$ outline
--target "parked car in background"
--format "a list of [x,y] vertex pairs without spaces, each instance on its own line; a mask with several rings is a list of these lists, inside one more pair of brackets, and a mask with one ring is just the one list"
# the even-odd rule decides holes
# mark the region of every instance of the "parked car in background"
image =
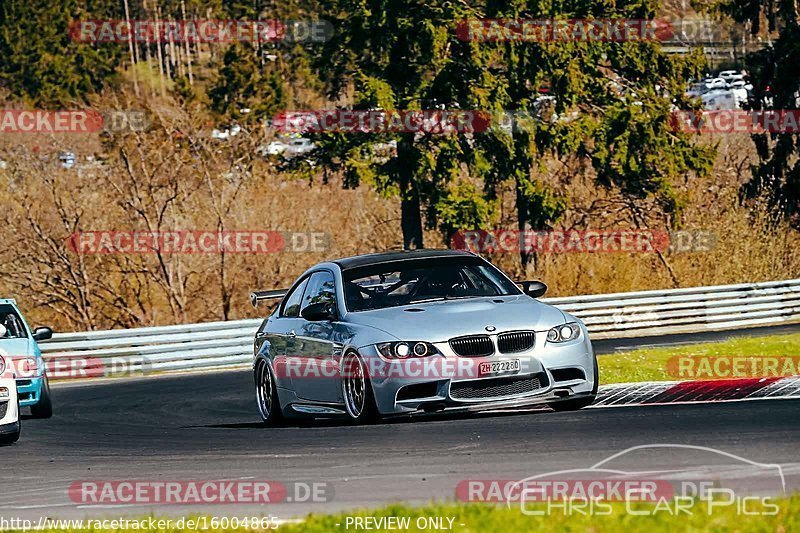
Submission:
[[724,79],[717,77],[719,78],[712,78],[704,80],[705,85],[708,90],[719,89],[723,89],[727,87],[727,83]]
[[229,127],[222,129],[216,129],[212,130],[211,137],[218,140],[226,140],[230,138],[238,135],[242,130],[241,126],[237,124],[234,124]]
[[736,94],[732,91],[728,89],[721,89],[709,91],[701,96],[704,109],[713,111],[722,110],[729,110],[738,109],[741,107]]
[[742,108],[746,107],[749,99],[750,94],[750,90],[747,89],[744,81],[740,80],[731,85],[729,91],[732,92],[736,100],[737,108]]
[[744,81],[744,76],[741,74],[736,74],[734,75],[726,77],[728,78],[723,78],[729,86],[738,81]]
[[16,387],[21,407],[30,407],[32,416],[36,418],[48,418],[52,416],[53,411],[48,378],[44,362],[37,341],[47,340],[52,337],[52,330],[46,326],[31,330],[13,299],[0,299],[0,350],[9,355],[5,363],[11,366],[16,378]]
[[691,98],[699,97],[703,94],[708,90],[704,83],[692,83],[687,91],[687,95]]
[[297,138],[299,139],[294,139],[290,142],[286,151],[286,156],[292,157],[302,155],[307,153],[311,151],[315,148],[315,144],[309,139],[305,138]]
[[283,137],[271,142],[264,148],[260,150],[264,155],[271,156],[275,156],[282,155],[288,159],[305,154],[313,150],[316,146],[310,139],[303,137]]
[[737,88],[742,88],[748,91],[752,91],[753,87],[751,83],[748,82],[744,79],[738,79],[730,82],[730,88],[734,89]]
[[265,157],[268,156],[274,156],[281,155],[285,151],[286,147],[285,143],[276,140],[269,143],[269,144],[260,146],[257,150],[258,154]]
[[66,169],[69,169],[74,167],[76,163],[77,159],[75,153],[67,151],[63,152],[60,152],[58,156],[59,161],[62,167]]

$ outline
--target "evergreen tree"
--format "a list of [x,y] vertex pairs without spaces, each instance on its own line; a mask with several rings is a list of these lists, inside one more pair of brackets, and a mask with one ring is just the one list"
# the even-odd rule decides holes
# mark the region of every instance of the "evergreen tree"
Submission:
[[26,99],[33,105],[48,106],[66,105],[77,100],[84,100],[86,96],[101,89],[105,84],[114,82],[120,58],[125,51],[120,45],[112,43],[82,43],[72,38],[70,25],[76,20],[87,18],[123,18],[117,7],[118,2],[110,0],[94,0],[90,1],[66,0],[55,2],[44,0],[4,0],[0,6],[0,83],[15,97]]

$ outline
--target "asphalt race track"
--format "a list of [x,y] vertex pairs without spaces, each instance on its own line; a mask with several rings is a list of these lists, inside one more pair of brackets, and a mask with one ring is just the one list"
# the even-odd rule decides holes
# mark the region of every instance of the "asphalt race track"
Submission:
[[[270,429],[261,426],[254,404],[250,374],[242,370],[179,376],[166,376],[58,386],[52,391],[57,414],[50,420],[24,420],[22,439],[13,447],[0,448],[0,516],[26,517],[143,516],[150,512],[173,517],[201,511],[197,506],[82,506],[71,501],[66,490],[75,480],[163,480],[247,479],[327,483],[328,503],[297,503],[202,506],[203,513],[234,516],[272,515],[284,518],[302,516],[311,511],[329,511],[407,501],[454,500],[457,483],[465,479],[517,479],[567,468],[586,467],[634,445],[662,443],[708,446],[761,463],[779,463],[783,468],[789,490],[800,487],[798,448],[800,434],[800,401],[783,400],[691,405],[627,407],[554,414],[548,410],[431,417],[355,428],[328,420]],[[645,469],[675,467],[681,454],[659,453],[646,459],[633,459],[625,466]],[[776,494],[779,489],[755,476],[751,483],[753,490]],[[718,472],[736,471],[735,462],[724,461]],[[751,474],[745,469],[737,472],[746,479]]]
[[[293,483],[324,484],[324,501],[202,506],[205,514],[236,516],[268,515],[289,518],[316,512],[378,506],[396,501],[423,503],[433,500],[454,500],[459,482],[468,479],[515,479],[571,468],[584,468],[633,446],[667,443],[710,447],[760,463],[781,464],[789,491],[800,489],[800,462],[797,458],[800,429],[800,399],[690,405],[640,406],[555,413],[545,409],[523,409],[467,415],[436,415],[398,420],[356,428],[333,420],[306,421],[278,428],[263,428],[254,405],[251,374],[245,370],[184,375],[59,384],[52,389],[56,415],[50,420],[24,419],[22,438],[15,446],[0,448],[0,516],[36,519],[42,516],[66,518],[157,515],[179,516],[199,512],[198,506],[162,505],[84,505],[69,498],[68,487],[80,480],[261,480],[281,482],[293,491]],[[743,485],[755,493],[779,494],[778,485],[729,459],[703,457],[690,459],[700,478],[738,475]],[[601,354],[643,345],[665,345],[725,339],[733,334],[729,332],[695,336],[596,341],[595,350]],[[662,452],[640,457],[631,455],[625,465],[630,471],[688,468],[683,454]],[[797,331],[795,326],[769,332]]]

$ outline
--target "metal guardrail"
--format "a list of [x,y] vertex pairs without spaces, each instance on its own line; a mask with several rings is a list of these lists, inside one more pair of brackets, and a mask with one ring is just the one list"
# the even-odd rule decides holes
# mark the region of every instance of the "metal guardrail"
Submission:
[[[800,322],[800,279],[784,281],[665,290],[579,296],[560,298],[545,298],[541,300],[572,314],[584,321],[594,339],[649,336],[740,328]],[[243,320],[145,328],[55,334],[51,340],[39,343],[52,377],[75,376],[83,365],[101,372],[88,372],[87,376],[214,369],[248,365],[252,358],[253,337],[262,319]]]

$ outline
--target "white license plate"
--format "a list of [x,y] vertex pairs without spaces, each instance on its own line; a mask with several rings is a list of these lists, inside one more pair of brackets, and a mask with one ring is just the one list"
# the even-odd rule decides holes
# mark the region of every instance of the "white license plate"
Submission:
[[517,373],[520,371],[520,359],[512,359],[508,360],[487,362],[481,362],[479,365],[479,376],[506,374]]

